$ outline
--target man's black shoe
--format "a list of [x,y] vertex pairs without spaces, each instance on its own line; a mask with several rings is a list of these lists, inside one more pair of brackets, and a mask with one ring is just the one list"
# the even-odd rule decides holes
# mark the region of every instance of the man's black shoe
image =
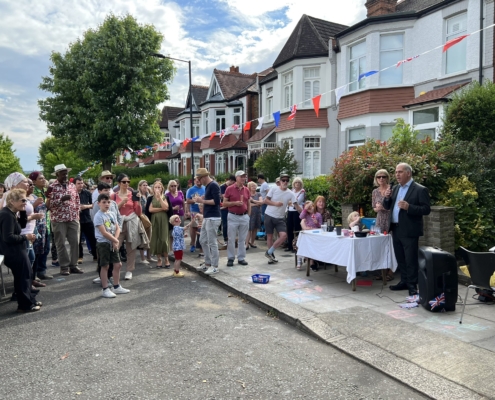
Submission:
[[390,286],[390,290],[395,291],[407,290],[408,288],[408,286],[406,282],[401,281],[396,285],[394,285]]
[[238,260],[238,264],[246,266],[244,265],[248,265],[248,262],[244,260]]
[[409,284],[407,285],[408,287],[409,295],[412,296],[418,294],[416,287],[416,285]]
[[229,259],[227,263],[227,267],[233,267],[234,265],[234,261],[230,259]]

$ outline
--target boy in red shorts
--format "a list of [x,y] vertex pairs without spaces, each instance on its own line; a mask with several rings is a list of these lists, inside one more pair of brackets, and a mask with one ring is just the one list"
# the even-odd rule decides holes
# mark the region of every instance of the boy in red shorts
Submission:
[[183,255],[183,251],[185,250],[184,230],[188,229],[190,223],[183,227],[180,226],[181,220],[178,215],[173,215],[175,216],[170,217],[169,222],[173,226],[172,235],[172,241],[173,239],[172,247],[174,254],[175,259],[174,266],[174,270],[173,277],[179,278],[184,277],[184,274],[179,271]]

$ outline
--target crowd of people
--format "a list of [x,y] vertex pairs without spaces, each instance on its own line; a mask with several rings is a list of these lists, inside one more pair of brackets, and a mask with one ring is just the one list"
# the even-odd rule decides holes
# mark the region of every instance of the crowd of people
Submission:
[[[199,168],[191,186],[184,195],[175,179],[165,184],[157,177],[153,183],[141,180],[135,190],[130,187],[130,178],[123,173],[117,177],[109,171],[102,171],[97,185],[89,188],[80,176],[68,179],[70,169],[61,163],[54,168],[55,179],[48,182],[42,172],[34,171],[27,177],[18,172],[11,173],[0,187],[0,250],[6,266],[12,270],[14,278],[14,292],[11,299],[18,302],[18,312],[38,311],[43,304],[35,299],[45,281],[54,278],[48,273],[47,260],[51,250],[51,265],[60,269],[60,275],[82,274],[84,242],[97,265],[95,283],[101,285],[101,295],[107,299],[131,292],[120,284],[120,271],[123,260],[126,264],[124,280],[131,280],[139,250],[140,262],[151,267],[173,269],[168,256],[174,256],[173,277],[180,278],[184,276],[180,269],[183,253],[187,250],[185,236],[190,235],[189,251],[204,258],[197,268],[209,275],[219,273],[219,250],[227,249],[227,267],[233,267],[235,259],[240,266],[248,265],[247,255],[250,248],[256,248],[257,231],[263,228],[267,241],[265,256],[270,264],[278,263],[275,251],[285,245],[285,251],[295,252],[298,231],[319,228],[325,223],[333,225],[332,215],[322,195],[313,200],[307,199],[302,179],[295,177],[289,190],[290,176],[282,171],[274,186],[268,185],[263,174],[258,175],[258,184],[248,181],[245,171],[237,171],[220,186],[205,168]],[[377,214],[376,230],[392,231],[394,251],[401,273],[401,281],[390,290],[409,290],[410,295],[417,293],[418,267],[418,238],[423,234],[422,217],[430,212],[428,190],[412,180],[412,168],[407,164],[401,163],[396,166],[395,177],[398,184],[392,187],[389,173],[383,168],[375,173],[372,207]],[[349,229],[360,230],[360,214],[354,211],[348,217]],[[318,269],[316,261],[310,260],[312,269]],[[298,257],[297,268],[301,269],[302,259]],[[389,271],[387,279],[392,279],[393,273]],[[218,239],[222,234],[224,241]]]

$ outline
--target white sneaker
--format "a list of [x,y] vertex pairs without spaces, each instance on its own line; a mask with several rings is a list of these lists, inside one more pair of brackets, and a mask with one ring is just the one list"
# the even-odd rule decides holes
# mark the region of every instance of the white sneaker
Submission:
[[132,272],[128,272],[130,271],[126,272],[125,276],[125,280],[132,280]]
[[215,274],[219,272],[219,269],[215,267],[209,267],[207,271],[206,270],[205,274],[210,275]]
[[100,284],[101,282],[101,281],[100,277],[96,277],[98,278],[93,279],[93,283],[96,284]]
[[[157,259],[155,258],[150,257],[148,261],[151,262],[157,262]],[[173,253],[172,254],[173,256]]]
[[117,296],[108,288],[104,290],[102,290],[102,297],[107,298],[114,298]]
[[141,264],[143,264],[148,265],[149,263],[149,261],[145,259],[146,260],[141,260]]
[[196,268],[197,271],[203,271],[203,272],[208,270],[208,268],[205,264],[204,262],[202,263],[197,267]]
[[123,288],[120,284],[118,287],[113,289],[113,293],[118,294],[126,294],[130,292],[130,290]]

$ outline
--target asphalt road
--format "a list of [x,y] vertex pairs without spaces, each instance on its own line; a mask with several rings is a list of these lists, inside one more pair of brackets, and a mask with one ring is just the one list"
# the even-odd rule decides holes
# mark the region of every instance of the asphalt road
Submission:
[[132,292],[110,300],[100,297],[100,291],[92,281],[94,264],[86,262],[82,265],[88,273],[51,281],[37,298],[45,303],[40,312],[27,315],[15,313],[16,305],[4,299],[0,302],[0,399],[20,399],[270,399],[420,399],[424,397],[395,381],[320,342],[191,272],[184,271],[187,277],[180,279],[170,278],[171,270],[151,270],[139,264],[132,281],[123,283]]

